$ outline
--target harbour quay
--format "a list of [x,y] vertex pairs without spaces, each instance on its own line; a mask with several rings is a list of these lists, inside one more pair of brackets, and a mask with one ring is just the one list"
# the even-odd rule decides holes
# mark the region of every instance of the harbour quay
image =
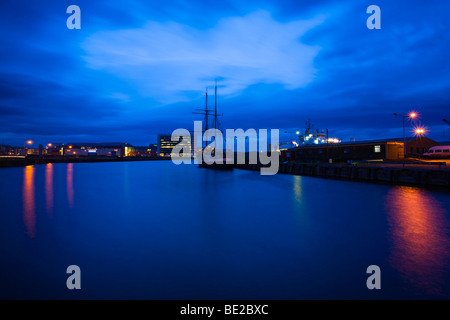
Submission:
[[[409,164],[365,164],[353,164],[341,165],[337,164],[305,163],[280,163],[279,173],[295,174],[300,175],[361,181],[370,182],[417,186],[424,187],[428,186],[443,187],[450,187],[450,169],[442,169],[420,168],[419,165]],[[237,168],[255,170],[259,170],[259,165],[236,165]]]

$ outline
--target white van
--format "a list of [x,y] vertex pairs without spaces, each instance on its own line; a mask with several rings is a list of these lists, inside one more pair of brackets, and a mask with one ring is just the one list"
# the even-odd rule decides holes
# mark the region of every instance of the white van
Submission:
[[444,146],[435,146],[430,148],[427,152],[423,154],[424,157],[433,158],[450,158],[450,146],[448,145]]

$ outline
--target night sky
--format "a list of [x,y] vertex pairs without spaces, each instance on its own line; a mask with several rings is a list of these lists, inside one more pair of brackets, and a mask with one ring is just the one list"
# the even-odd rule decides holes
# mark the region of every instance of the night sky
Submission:
[[[450,119],[450,1],[436,1],[253,1],[138,0],[130,1],[38,1],[2,0],[0,4],[0,144],[22,145],[27,138],[42,144],[62,142],[127,142],[137,146],[156,142],[157,133],[169,133],[178,128],[193,129],[193,121],[201,119],[193,111],[204,106],[204,91],[208,87],[211,106],[214,102],[214,79],[219,83],[219,111],[225,115],[221,119],[221,128],[262,128],[294,131],[303,129],[308,118],[316,126],[345,141],[353,137],[357,140],[403,137],[402,119],[392,115],[413,110],[420,112],[419,123],[429,128],[427,136],[438,141],[450,140],[450,132],[443,122],[443,118]],[[81,8],[81,30],[68,30],[66,8],[73,3]],[[381,8],[381,30],[368,30],[366,8],[373,3]]]

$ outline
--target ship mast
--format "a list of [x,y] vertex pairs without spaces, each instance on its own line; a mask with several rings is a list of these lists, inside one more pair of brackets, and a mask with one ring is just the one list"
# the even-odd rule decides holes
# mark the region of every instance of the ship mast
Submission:
[[216,136],[217,132],[216,133],[217,129],[217,80],[215,80],[215,103],[214,120],[214,133],[215,137],[214,144],[214,150],[216,150],[216,146],[217,134]]
[[[200,111],[198,112],[193,112],[193,114],[200,114],[205,115],[205,128],[206,129],[202,130],[202,136],[207,134],[208,126],[208,116],[211,115],[210,111],[208,108],[208,94],[207,89],[206,87],[205,94],[205,108],[203,109],[195,109],[196,111]],[[202,140],[201,146],[203,149],[203,137]],[[196,144],[197,142],[198,141],[193,142]]]
[[205,127],[204,131],[202,129],[202,137],[204,132],[205,138],[207,139],[202,139],[202,149],[203,147],[203,140],[209,141],[208,140],[206,136],[208,128],[209,130],[208,121],[208,117],[212,115],[214,116],[214,134],[215,138],[214,143],[214,151],[216,148],[216,133],[218,125],[218,121],[217,117],[222,115],[217,114],[217,79],[215,82],[215,101],[214,114],[211,109],[210,111],[208,108],[208,93],[206,88],[205,107],[204,109],[194,109],[199,112],[193,112],[193,114],[200,114],[205,115]]
[[217,115],[218,117],[217,112],[217,79],[215,82],[215,104],[214,121],[214,127],[216,131],[217,128]]
[[[208,129],[208,94],[207,89],[206,87],[205,98],[205,130],[204,132],[206,133]],[[203,146],[203,141],[202,144]]]

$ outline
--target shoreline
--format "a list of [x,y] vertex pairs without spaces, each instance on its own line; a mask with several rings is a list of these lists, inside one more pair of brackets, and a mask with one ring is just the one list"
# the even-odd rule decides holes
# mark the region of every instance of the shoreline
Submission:
[[[293,163],[280,163],[279,169],[278,173],[333,179],[395,185],[447,189],[450,185],[450,169],[438,168],[423,168],[415,166],[394,166],[379,164],[375,165],[359,164],[340,164],[318,163]],[[54,163],[89,163],[112,162],[149,161],[159,161],[170,160],[170,158],[162,157],[118,157],[114,158],[108,157],[45,157],[41,158],[35,157],[29,158],[0,158],[0,168],[21,167],[32,165]],[[239,169],[255,171],[260,171],[262,164],[233,164],[234,168]]]
[[0,158],[0,168],[18,167],[22,167],[32,165],[54,163],[85,163],[108,162],[114,162],[137,161],[147,161],[170,160],[170,158],[158,157],[118,157],[114,158],[110,157],[69,157],[46,157],[40,158],[36,157],[28,158]]

